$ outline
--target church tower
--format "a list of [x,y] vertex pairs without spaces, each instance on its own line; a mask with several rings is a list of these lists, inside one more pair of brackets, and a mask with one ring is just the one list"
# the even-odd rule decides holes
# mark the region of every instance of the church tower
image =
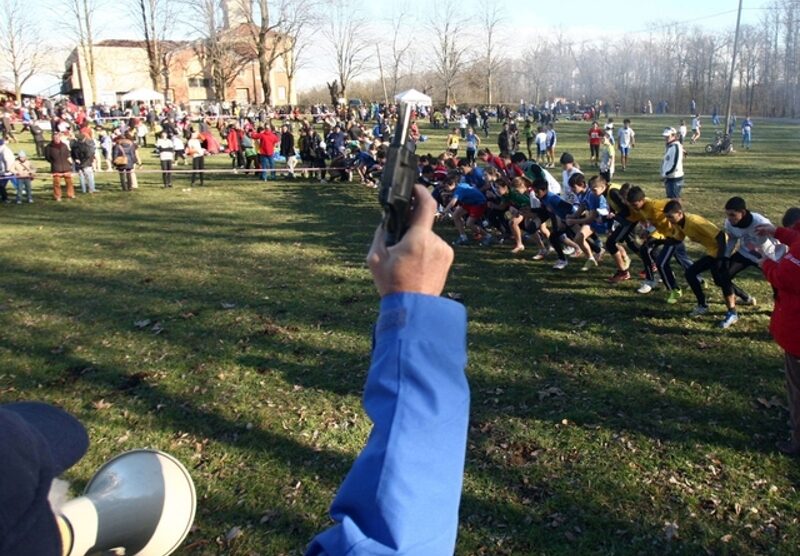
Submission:
[[251,13],[251,0],[221,0],[223,15],[223,23],[225,29],[232,29],[238,27],[243,24],[248,22],[249,16]]

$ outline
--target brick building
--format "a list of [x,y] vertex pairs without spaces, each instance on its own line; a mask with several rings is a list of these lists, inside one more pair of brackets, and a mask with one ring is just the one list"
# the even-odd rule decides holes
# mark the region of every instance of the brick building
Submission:
[[[236,101],[240,103],[265,103],[260,82],[258,62],[248,26],[241,14],[225,10],[225,28],[219,33],[234,46],[232,57],[235,61],[228,66],[231,79],[225,88],[224,98],[218,98],[213,85],[212,70],[204,41],[162,41],[160,45],[165,61],[159,89],[169,100],[196,107],[208,101]],[[148,56],[145,42],[128,40],[104,40],[93,45],[97,91],[92,91],[82,48],[75,47],[66,60],[61,92],[81,105],[92,99],[97,103],[118,104],[121,96],[132,89],[153,87],[148,71]],[[270,75],[271,94],[266,103],[276,107],[296,103],[296,93],[289,83],[284,55],[275,60]],[[273,32],[269,37],[272,41],[285,40]]]

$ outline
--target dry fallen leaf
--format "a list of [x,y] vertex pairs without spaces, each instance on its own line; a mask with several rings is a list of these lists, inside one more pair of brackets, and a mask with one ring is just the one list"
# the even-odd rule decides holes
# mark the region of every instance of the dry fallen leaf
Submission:
[[225,536],[225,544],[229,544],[239,537],[243,535],[243,530],[238,526],[234,526],[229,530]]
[[100,401],[96,401],[92,404],[95,409],[99,411],[104,410],[110,408],[113,404],[109,402],[107,402],[103,399],[98,400]]
[[677,523],[673,522],[665,522],[664,533],[665,537],[667,541],[672,541],[678,537],[678,531],[679,527]]
[[773,396],[768,400],[763,397],[758,397],[756,400],[759,404],[765,408],[770,409],[776,407],[787,409],[784,401],[776,396]]
[[557,397],[561,397],[565,395],[563,391],[556,387],[548,387],[548,388],[538,391],[539,400],[541,401],[547,398],[552,396]]

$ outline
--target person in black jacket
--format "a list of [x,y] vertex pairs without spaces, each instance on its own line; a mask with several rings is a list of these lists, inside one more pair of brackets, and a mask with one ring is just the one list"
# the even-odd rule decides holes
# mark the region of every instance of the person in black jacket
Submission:
[[44,157],[44,151],[46,143],[43,131],[38,123],[34,122],[31,126],[30,129],[35,144],[36,152],[37,157]]
[[498,135],[498,139],[497,141],[498,145],[500,154],[508,153],[511,154],[510,150],[510,146],[509,127],[507,123],[503,123],[502,130]]
[[95,194],[95,178],[93,169],[95,154],[95,142],[89,137],[88,132],[81,131],[76,138],[71,141],[70,146],[71,155],[78,173],[82,192]]
[[295,143],[294,136],[289,125],[288,124],[284,124],[281,129],[280,142],[280,155],[285,158],[287,166],[289,170],[288,179],[295,179],[294,169],[296,164],[295,151]]
[[69,146],[62,141],[62,133],[56,132],[53,136],[52,142],[48,144],[44,151],[44,157],[51,165],[51,173],[53,177],[53,185],[54,199],[60,202],[62,197],[61,180],[64,179],[67,189],[67,195],[68,199],[73,199],[75,195],[72,177],[72,169],[73,161]]

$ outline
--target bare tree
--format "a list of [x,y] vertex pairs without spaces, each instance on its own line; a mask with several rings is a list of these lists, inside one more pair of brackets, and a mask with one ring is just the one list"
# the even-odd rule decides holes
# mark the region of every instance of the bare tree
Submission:
[[433,47],[434,61],[434,69],[444,89],[445,104],[450,105],[453,99],[453,90],[466,61],[467,47],[463,35],[463,22],[458,16],[458,9],[454,0],[446,0],[441,3],[437,3],[434,9],[434,16],[430,28],[434,41]]
[[493,99],[493,81],[494,75],[498,72],[501,65],[501,45],[498,41],[501,26],[505,19],[505,14],[503,6],[497,3],[490,3],[487,5],[481,5],[481,13],[480,18],[483,36],[484,64],[484,69],[486,77],[486,89],[485,102],[492,105]]
[[331,11],[327,23],[323,25],[321,33],[334,57],[335,69],[339,85],[338,92],[341,96],[346,98],[347,88],[352,80],[362,74],[368,69],[369,53],[368,49],[370,45],[365,36],[365,32],[367,25],[365,19],[359,14],[358,9],[347,0],[331,0]]
[[189,0],[189,5],[193,10],[195,17],[192,21],[192,26],[200,35],[200,39],[193,44],[195,52],[211,76],[212,86],[215,98],[219,100],[226,100],[227,88],[236,78],[241,71],[251,62],[256,59],[256,50],[247,39],[239,36],[235,30],[227,29],[222,25],[223,17],[222,7],[219,0]]
[[268,0],[239,0],[241,7],[241,11],[244,15],[248,24],[247,28],[255,45],[259,68],[260,83],[265,104],[270,104],[271,93],[270,73],[277,57],[282,53],[281,41],[276,38],[276,33],[281,24],[280,17],[280,12],[271,20],[271,7]]
[[[292,61],[296,56],[299,35],[312,19],[312,10],[315,0],[278,0],[272,3],[267,0],[239,0],[241,12],[245,17],[251,37],[255,45],[259,66],[260,82],[265,102],[270,102],[272,91],[270,75],[275,65],[282,57],[291,89],[290,65],[292,73],[297,67]],[[292,98],[290,89],[288,99]]]
[[165,57],[165,40],[174,19],[174,0],[138,0],[134,3],[129,3],[128,5],[139,31],[144,37],[144,46],[147,52],[148,60],[148,73],[154,90],[160,90],[162,82],[162,77],[166,77]]
[[[63,21],[78,44],[78,52],[88,79],[91,93],[87,99],[84,88],[84,103],[93,105],[97,98],[97,70],[94,49],[95,32],[94,17],[98,7],[98,0],[68,0],[67,8],[70,18]],[[63,13],[58,12],[59,21],[63,17]]]
[[552,45],[545,39],[536,42],[534,46],[529,47],[523,54],[523,71],[519,73],[525,76],[525,82],[523,85],[525,94],[519,96],[526,97],[533,101],[536,105],[540,104],[542,96],[547,94],[548,90],[548,85],[552,83],[554,78],[551,71],[553,68],[552,60],[554,55]]
[[401,75],[405,68],[406,60],[410,56],[415,38],[413,31],[413,25],[411,24],[409,11],[405,8],[396,12],[391,19],[392,34],[391,49],[390,53],[391,57],[390,75],[392,86],[392,96],[396,95],[398,91],[398,85]]
[[32,76],[43,68],[45,60],[44,52],[40,47],[42,38],[38,27],[30,11],[25,9],[20,0],[0,0],[0,28],[3,39],[0,43],[0,58],[6,71],[12,75],[16,99],[21,100],[21,88]]
[[[303,10],[304,16],[295,18],[296,24],[290,29],[284,31],[288,45],[287,53],[284,56],[288,87],[287,90],[287,98],[290,103],[293,96],[294,81],[298,70],[304,66],[306,60],[305,53],[310,43],[310,35],[314,28],[314,20],[312,17],[311,2],[309,2],[309,9]],[[299,0],[291,5],[298,6],[302,4],[303,0]]]
[[[458,17],[463,8],[452,0],[434,3],[432,22],[427,25],[428,48],[432,61],[427,71],[415,66],[413,75],[395,74],[423,91],[433,90],[437,97],[452,105],[456,89],[460,101],[474,103],[528,97],[537,104],[554,97],[612,105],[618,101],[624,111],[641,110],[649,104],[674,113],[685,113],[694,98],[701,113],[709,113],[725,95],[730,76],[733,38],[732,26],[712,29],[688,26],[681,22],[655,22],[646,32],[626,34],[616,39],[592,37],[575,41],[564,29],[556,29],[534,44],[522,45],[520,56],[494,49],[507,40],[496,35],[498,12],[489,4],[474,18],[476,23],[468,25]],[[735,111],[768,116],[797,116],[800,112],[800,3],[796,0],[767,0],[760,22],[745,33],[733,82]],[[351,83],[349,91],[380,96],[380,81],[374,80],[367,83]],[[402,28],[394,18],[383,38],[388,50],[390,39],[405,38]],[[396,84],[391,58],[386,55],[388,86]],[[480,43],[481,52],[472,57],[463,44]],[[482,24],[483,37],[468,37],[465,32]],[[325,98],[325,87],[313,93],[316,98]],[[397,42],[397,50],[401,55],[406,42]],[[509,71],[498,72],[500,65]]]

